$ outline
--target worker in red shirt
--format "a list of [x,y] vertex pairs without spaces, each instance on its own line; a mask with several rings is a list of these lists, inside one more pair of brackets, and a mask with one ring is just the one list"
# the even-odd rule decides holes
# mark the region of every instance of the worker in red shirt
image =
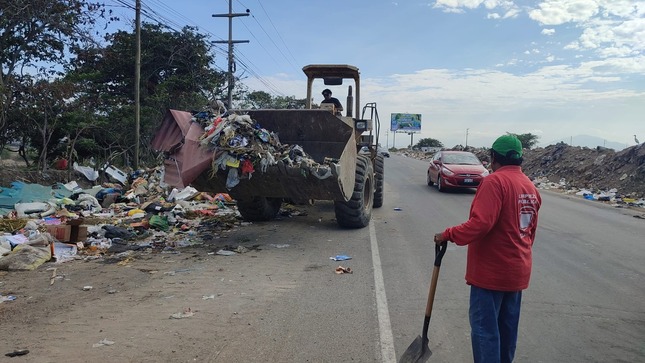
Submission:
[[520,314],[522,290],[528,288],[532,263],[532,247],[535,237],[541,198],[537,189],[521,169],[522,157],[522,144],[516,136],[508,134],[500,137],[493,143],[491,150],[491,165],[493,173],[483,179],[472,202],[468,221],[434,235],[435,244],[451,241],[460,246],[468,245],[466,276],[466,283],[471,286],[469,314],[473,355],[475,363],[511,363],[515,353]]

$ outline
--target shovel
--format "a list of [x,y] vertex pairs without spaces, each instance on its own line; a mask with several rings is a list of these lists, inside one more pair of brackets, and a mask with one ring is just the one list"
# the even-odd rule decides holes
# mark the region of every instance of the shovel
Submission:
[[435,245],[435,258],[433,271],[426,309],[422,335],[417,337],[410,345],[403,354],[399,360],[399,363],[425,363],[432,354],[428,346],[428,331],[436,288],[441,262],[447,247],[447,242],[444,242],[439,245]]

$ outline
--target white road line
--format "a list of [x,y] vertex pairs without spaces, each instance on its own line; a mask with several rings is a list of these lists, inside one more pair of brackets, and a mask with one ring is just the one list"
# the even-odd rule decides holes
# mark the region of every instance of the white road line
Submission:
[[382,362],[389,363],[396,363],[396,357],[391,326],[387,301],[385,290],[380,257],[375,230],[374,223],[370,222],[369,228],[374,275],[377,311],[379,326],[380,341]]

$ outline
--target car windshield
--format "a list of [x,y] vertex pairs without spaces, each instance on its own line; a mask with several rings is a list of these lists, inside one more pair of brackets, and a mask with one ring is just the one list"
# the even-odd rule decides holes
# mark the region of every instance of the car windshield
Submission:
[[444,164],[449,164],[470,165],[480,165],[481,163],[477,157],[473,154],[445,154],[442,159]]

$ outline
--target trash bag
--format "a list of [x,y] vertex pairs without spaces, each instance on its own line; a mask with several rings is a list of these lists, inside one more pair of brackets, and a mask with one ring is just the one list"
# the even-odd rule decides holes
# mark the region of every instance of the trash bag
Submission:
[[238,170],[237,168],[230,168],[227,176],[226,185],[227,189],[231,189],[237,185],[240,181],[239,177]]
[[102,228],[106,230],[105,237],[111,239],[116,238],[120,238],[126,240],[134,239],[136,236],[136,234],[124,228],[115,226],[108,225],[104,225]]
[[170,227],[168,222],[167,217],[163,217],[158,215],[154,215],[150,218],[149,223],[150,227],[163,231],[168,231]]
[[51,252],[49,247],[40,248],[31,246],[26,244],[22,244],[17,246],[16,246],[10,254],[0,259],[0,270],[12,271],[19,270],[33,270],[47,261],[51,259]]

